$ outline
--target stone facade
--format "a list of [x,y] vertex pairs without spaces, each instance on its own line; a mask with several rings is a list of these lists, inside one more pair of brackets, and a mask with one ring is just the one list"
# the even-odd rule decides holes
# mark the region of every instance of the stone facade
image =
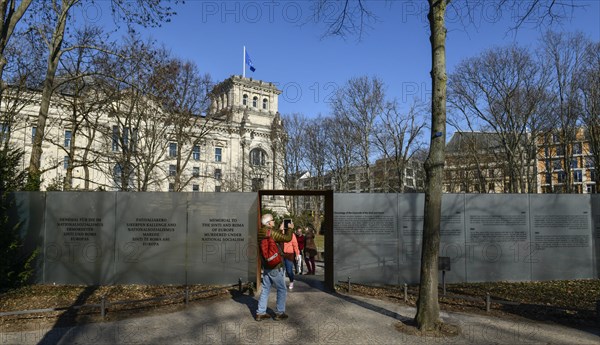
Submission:
[[[170,114],[161,113],[159,108],[146,109],[147,117],[124,121],[120,114],[105,109],[91,113],[75,127],[69,100],[63,95],[53,97],[46,127],[41,164],[42,176],[42,189],[85,190],[177,191],[223,192],[232,191],[247,192],[262,189],[283,189],[283,148],[285,137],[278,108],[278,97],[281,92],[271,83],[233,75],[213,88],[208,113],[194,116],[185,130],[189,140],[178,140],[178,130],[169,122]],[[39,109],[39,93],[32,91],[16,112],[10,97],[4,97],[0,122],[0,139],[24,150],[22,168],[26,169],[29,162]],[[152,137],[147,130],[152,126],[161,135]],[[152,165],[140,161],[141,157],[151,158]],[[128,178],[122,178],[126,170]],[[141,183],[143,175],[147,183]],[[126,163],[121,163],[126,155]]]

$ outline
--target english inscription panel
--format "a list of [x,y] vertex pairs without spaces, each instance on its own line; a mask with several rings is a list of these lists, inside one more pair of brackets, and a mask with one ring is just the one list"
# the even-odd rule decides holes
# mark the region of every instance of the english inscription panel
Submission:
[[190,198],[188,222],[189,226],[188,239],[188,284],[235,284],[240,277],[244,281],[255,280],[257,252],[256,240],[257,232],[257,195],[253,193],[193,193]]

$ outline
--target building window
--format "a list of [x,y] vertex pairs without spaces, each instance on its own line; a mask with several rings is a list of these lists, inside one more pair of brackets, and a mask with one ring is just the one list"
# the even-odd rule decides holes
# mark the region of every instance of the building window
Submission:
[[169,187],[167,188],[169,188],[169,192],[174,192],[174,183],[169,183]]
[[63,166],[65,170],[69,168],[69,156],[64,156],[64,161]]
[[177,155],[177,144],[175,143],[169,143],[169,157],[176,157]]
[[65,148],[67,148],[71,147],[71,140],[72,132],[70,131],[65,131]]
[[119,130],[118,126],[113,126],[112,131],[112,151],[118,151],[120,145],[119,144]]
[[255,96],[254,95],[253,100],[252,106],[256,108],[258,105],[258,98],[259,97]]
[[545,176],[545,183],[547,184],[551,184],[552,182],[552,174],[550,173],[546,173]]
[[192,190],[195,192],[199,192],[199,185],[197,184],[193,184],[192,186]]
[[215,186],[215,192],[221,192],[221,186]]
[[553,133],[552,136],[552,142],[554,143],[558,143],[559,141],[559,136],[555,133]]
[[4,123],[0,123],[0,142],[4,142],[8,140],[10,130],[10,126],[8,124]]
[[192,156],[193,160],[200,160],[200,146],[196,145],[194,145],[192,152]]
[[[134,166],[130,163],[126,169],[118,162],[113,169],[113,178],[116,186],[122,190],[129,190],[133,189],[134,185],[135,171]],[[124,181],[127,185],[123,185]]]
[[562,166],[561,161],[560,159],[557,159],[553,160],[553,169],[556,170],[562,170]]
[[129,147],[129,127],[125,127],[123,131],[123,136],[122,141],[124,150],[127,150]]
[[34,143],[35,138],[36,134],[37,128],[36,126],[33,126],[31,130],[31,143]]
[[573,168],[578,168],[578,160],[577,158],[573,158],[571,161],[570,167]]
[[564,183],[566,180],[566,173],[564,171],[560,171],[557,175],[559,176],[557,176],[558,180],[558,183]]
[[266,163],[266,155],[265,151],[259,148],[256,148],[250,151],[250,165],[255,166],[264,166]]
[[176,166],[172,164],[170,165],[169,166],[169,176],[175,176],[176,174]]
[[556,155],[559,156],[563,156],[564,154],[564,149],[562,145],[557,145],[556,148]]
[[222,148],[215,148],[215,162],[221,162],[222,160]]
[[588,168],[593,168],[594,166],[594,162],[593,157],[585,157],[585,167]]
[[596,193],[596,186],[593,184],[589,184],[587,185],[586,186],[586,190],[588,194]]
[[582,147],[581,143],[574,143],[573,146],[573,154],[582,154]]
[[200,171],[199,167],[193,167],[193,177],[199,177],[200,175]]
[[268,108],[268,102],[267,98],[264,98],[262,104],[262,109],[267,110]]
[[592,181],[596,181],[595,172],[595,170],[591,170],[590,173],[590,180]]
[[582,171],[580,170],[574,170],[573,173],[573,181],[576,182],[582,182]]
[[248,104],[248,95],[246,94],[244,94],[242,98],[242,105],[247,106]]
[[215,169],[214,173],[214,177],[215,179],[220,181],[222,177],[222,173],[221,169]]
[[262,189],[263,189],[264,183],[264,179],[260,178],[253,178],[252,181],[252,192],[256,192]]

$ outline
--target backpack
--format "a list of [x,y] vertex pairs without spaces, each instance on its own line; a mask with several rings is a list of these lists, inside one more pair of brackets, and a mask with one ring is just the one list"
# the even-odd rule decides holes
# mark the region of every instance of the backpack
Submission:
[[270,228],[267,232],[266,237],[261,240],[260,247],[260,251],[265,268],[271,269],[276,267],[282,262],[282,258],[279,249],[278,245],[276,243],[270,235]]

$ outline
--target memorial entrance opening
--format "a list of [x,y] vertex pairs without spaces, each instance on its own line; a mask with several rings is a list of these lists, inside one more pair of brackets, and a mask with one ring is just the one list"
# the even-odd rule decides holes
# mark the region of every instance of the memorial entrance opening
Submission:
[[[263,210],[263,197],[274,196],[289,196],[293,197],[310,196],[322,196],[324,200],[323,205],[323,220],[321,224],[321,231],[325,234],[323,262],[324,262],[324,285],[327,290],[334,291],[334,281],[333,252],[334,245],[333,230],[333,191],[329,190],[259,190],[259,210]],[[257,289],[260,285],[260,260],[257,260],[257,275],[256,273]],[[256,221],[260,227],[260,214]],[[314,230],[319,231],[319,229]]]

